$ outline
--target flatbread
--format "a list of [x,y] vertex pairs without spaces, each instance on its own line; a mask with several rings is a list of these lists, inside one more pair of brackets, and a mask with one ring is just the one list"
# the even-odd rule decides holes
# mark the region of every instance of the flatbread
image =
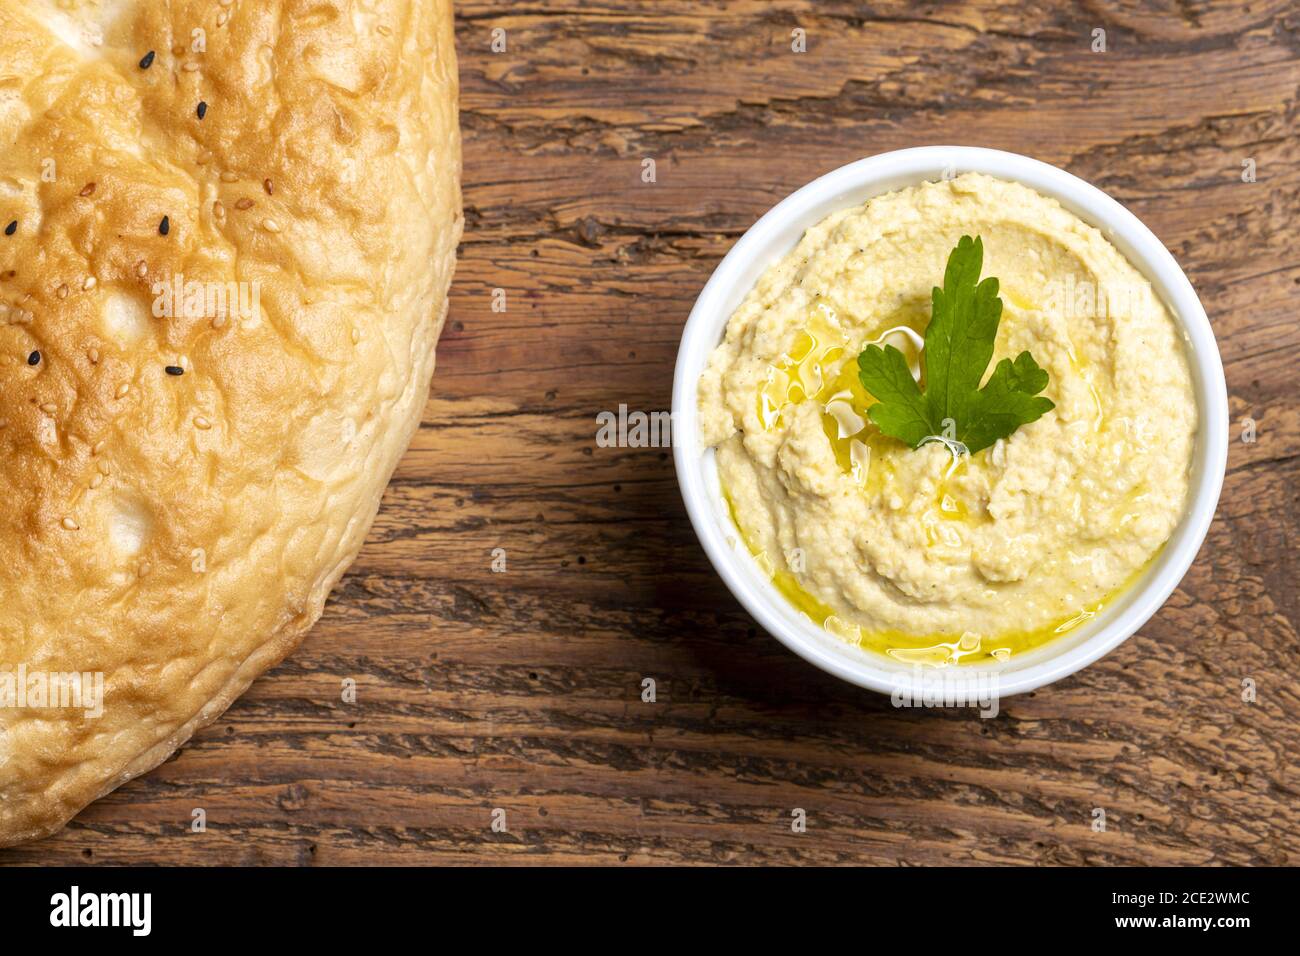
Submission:
[[[425,404],[462,224],[456,66],[450,0],[102,0],[0,0],[0,846],[51,834],[91,801],[159,764],[299,643],[364,540],[389,479]],[[61,675],[87,675],[79,699]],[[94,680],[102,680],[102,713],[94,714]]]

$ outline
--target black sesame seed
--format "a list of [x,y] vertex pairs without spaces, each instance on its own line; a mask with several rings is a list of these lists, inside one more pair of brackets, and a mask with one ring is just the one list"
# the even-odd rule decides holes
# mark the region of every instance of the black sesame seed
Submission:
[[170,228],[169,216],[164,216],[159,226],[159,231],[161,235],[166,236],[169,234]]
[[178,366],[170,365],[165,367],[165,371],[168,375],[179,376],[184,373],[184,369]]
[[139,67],[143,70],[149,69],[153,62],[155,57],[155,51],[150,51],[139,61]]
[[7,236],[12,236],[16,232],[18,225],[18,220],[13,220],[4,228],[4,234]]
[[198,104],[197,111],[197,115],[200,121],[204,119],[208,108],[207,103],[202,101]]
[[27,358],[27,363],[31,366],[37,365],[41,360],[41,354],[39,350],[33,350]]

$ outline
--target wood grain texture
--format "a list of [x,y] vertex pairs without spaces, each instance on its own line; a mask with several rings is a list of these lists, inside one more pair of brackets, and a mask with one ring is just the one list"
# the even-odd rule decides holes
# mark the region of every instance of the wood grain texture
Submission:
[[[459,4],[467,228],[432,395],[417,439],[395,476],[368,544],[305,645],[165,765],[89,808],[60,836],[0,854],[5,863],[521,863],[1236,864],[1300,862],[1300,656],[1297,543],[1300,520],[1300,326],[1300,10],[1290,0],[1075,3],[544,2]],[[816,175],[872,152],[933,143],[988,145],[1041,157],[1098,184],[1136,212],[1177,255],[1212,316],[1228,376],[1234,437],[1220,512],[1193,570],[1156,618],[1106,659],[1045,690],[1007,700],[994,721],[963,711],[907,712],[812,669],[756,627],[712,573],[690,529],[665,450],[596,448],[597,411],[667,409],[676,345],[692,302],[722,254],[769,206]],[[207,833],[188,832],[194,807],[207,811]],[[642,158],[657,160],[657,183],[640,182]],[[642,678],[657,680],[657,703],[640,701]],[[791,832],[791,809],[807,810],[807,833]],[[341,680],[357,680],[356,704],[340,701]],[[793,28],[807,30],[807,53],[790,51]],[[492,549],[506,549],[507,573],[490,571]],[[1108,52],[1090,52],[1093,29],[1106,29]],[[1257,421],[1258,441],[1239,441],[1244,417]],[[1090,829],[1094,807],[1106,809],[1107,832]],[[488,48],[496,27],[506,30],[506,53]],[[508,832],[490,829],[493,808],[505,810]],[[1258,701],[1241,701],[1242,679],[1257,683]],[[1244,159],[1256,161],[1257,183],[1241,181]],[[491,311],[495,288],[506,290],[507,311]]]

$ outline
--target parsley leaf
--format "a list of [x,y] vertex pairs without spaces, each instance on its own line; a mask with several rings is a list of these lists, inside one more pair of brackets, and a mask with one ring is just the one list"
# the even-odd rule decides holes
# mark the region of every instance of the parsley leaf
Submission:
[[885,433],[915,447],[937,436],[957,439],[972,455],[1011,434],[1018,426],[1032,422],[1056,406],[1049,399],[1037,395],[1048,385],[1048,375],[1025,350],[1014,360],[1002,358],[983,388],[979,386],[992,356],[1003,306],[996,277],[979,280],[983,257],[982,239],[963,236],[948,258],[943,287],[932,289],[932,318],[925,332],[923,355],[925,391],[917,385],[901,352],[892,346],[869,346],[858,356],[859,378],[864,388],[879,401],[868,409],[868,417]]

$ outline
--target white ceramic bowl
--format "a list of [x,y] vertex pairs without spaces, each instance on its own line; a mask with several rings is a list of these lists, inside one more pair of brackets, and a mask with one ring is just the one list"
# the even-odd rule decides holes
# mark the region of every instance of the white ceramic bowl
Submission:
[[672,401],[674,458],[682,494],[692,523],[714,567],[735,596],[765,629],[796,653],[826,671],[858,685],[887,693],[912,685],[912,667],[837,639],[793,608],[764,575],[739,538],[722,497],[713,450],[701,448],[697,384],[710,353],[721,340],[729,318],[764,271],[793,248],[805,230],[833,212],[862,203],[875,196],[952,174],[975,171],[1023,184],[1058,200],[1063,206],[1098,229],[1146,276],[1175,317],[1185,337],[1199,417],[1187,513],[1160,554],[1137,582],[1090,621],[1054,641],[1004,663],[953,668],[975,679],[980,671],[996,671],[998,697],[1032,690],[1075,672],[1109,652],[1134,633],[1160,608],[1193,562],[1215,512],[1226,464],[1228,421],[1226,387],[1219,352],[1204,310],[1187,278],[1160,240],[1128,210],[1092,185],[1056,167],[1016,154],[983,148],[938,146],[892,151],[843,166],[803,187],[766,213],[730,250],[700,294],[685,327],[675,370]]

